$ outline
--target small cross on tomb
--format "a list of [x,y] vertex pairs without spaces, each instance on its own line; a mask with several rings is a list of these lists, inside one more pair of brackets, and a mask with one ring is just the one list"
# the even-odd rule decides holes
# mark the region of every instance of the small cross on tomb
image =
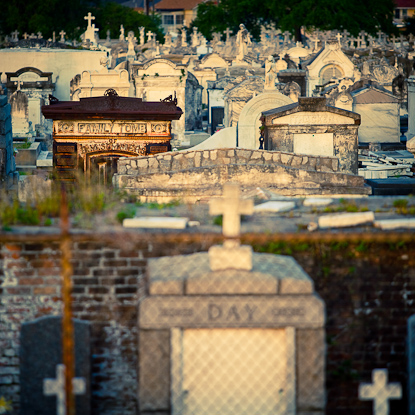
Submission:
[[381,43],[383,38],[383,33],[380,29],[377,33],[378,37],[378,42]]
[[38,39],[42,39],[43,37],[41,32],[37,32],[37,37]]
[[59,35],[61,36],[60,42],[64,42],[65,40],[65,36],[66,32],[63,30],[62,29],[60,33],[59,31]]
[[94,18],[96,17],[92,16],[91,11],[90,13],[89,11],[87,16],[84,16],[84,19],[88,21],[88,28],[90,28],[92,24],[92,20],[96,19]]
[[388,384],[388,369],[376,369],[372,371],[372,384],[359,384],[359,400],[373,400],[373,415],[389,415],[389,399],[402,399],[402,388],[400,383],[392,383]]
[[19,41],[18,40],[19,31],[16,30],[10,34],[13,36],[13,40],[15,41]]
[[343,31],[343,35],[345,38],[345,39],[349,38],[347,37],[350,36],[350,33],[345,29]]
[[147,40],[149,44],[151,42],[153,33],[150,31],[148,31],[147,34],[148,40]]
[[240,189],[238,184],[230,183],[224,184],[223,197],[219,199],[214,199],[210,201],[209,208],[211,215],[223,215],[223,235],[228,238],[238,238],[240,235],[240,225],[241,215],[246,214],[253,214],[253,200],[240,200]]
[[241,215],[253,213],[253,200],[242,200],[240,197],[240,188],[238,184],[234,183],[226,183],[223,188],[223,197],[219,199],[212,199],[209,203],[209,211],[211,215],[223,215],[223,235],[227,238],[233,238],[225,240],[223,246],[212,246],[209,250],[209,261],[211,270],[216,271],[228,269],[235,269],[248,271],[252,269],[252,247],[248,246],[240,246],[239,238],[241,225],[240,226]]
[[[65,365],[59,364],[56,369],[56,379],[44,379],[43,384],[43,391],[46,396],[51,396],[56,395],[57,399],[57,415],[66,415],[66,404],[65,381]],[[84,378],[73,378],[72,381],[73,394],[85,394],[86,390],[86,383]]]
[[25,32],[23,35],[23,37],[26,41],[29,37],[29,34]]
[[339,32],[336,36],[337,40],[338,40],[338,44],[341,45],[341,42],[342,36]]
[[229,42],[230,38],[230,35],[233,34],[233,31],[229,29],[229,26],[224,33],[226,34],[226,42]]

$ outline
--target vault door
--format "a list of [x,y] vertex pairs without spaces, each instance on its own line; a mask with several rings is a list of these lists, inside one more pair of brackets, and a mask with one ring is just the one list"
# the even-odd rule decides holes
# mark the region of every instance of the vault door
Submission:
[[291,365],[287,358],[287,334],[285,329],[190,329],[182,330],[175,329],[172,335],[172,396],[173,415],[269,415],[286,414],[291,412],[292,402],[287,405],[288,400],[293,398],[293,379],[287,375],[287,367]]

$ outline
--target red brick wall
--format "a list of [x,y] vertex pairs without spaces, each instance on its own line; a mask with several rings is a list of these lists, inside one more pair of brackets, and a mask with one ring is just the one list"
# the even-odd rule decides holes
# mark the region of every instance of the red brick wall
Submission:
[[[357,399],[358,383],[371,381],[371,369],[388,368],[391,382],[402,382],[404,389],[404,400],[391,402],[392,413],[406,413],[406,322],[409,316],[415,313],[415,241],[404,244],[378,242],[366,244],[355,242],[347,244],[309,241],[291,241],[286,244],[270,243],[273,236],[263,237],[254,244],[255,250],[293,255],[315,282],[316,290],[326,303],[327,315],[327,364],[328,414],[371,414],[371,402],[362,402]],[[214,236],[190,235],[175,240],[169,237],[147,235],[143,237],[128,233],[115,235],[74,236],[72,257],[73,271],[73,316],[92,323],[92,366],[93,414],[104,414],[121,412],[125,415],[135,414],[137,410],[137,303],[145,294],[145,270],[147,258],[204,251],[212,244]],[[15,237],[0,237],[0,395],[12,400],[17,413],[19,397],[19,332],[22,323],[44,315],[61,313],[59,241],[57,237],[35,236]]]

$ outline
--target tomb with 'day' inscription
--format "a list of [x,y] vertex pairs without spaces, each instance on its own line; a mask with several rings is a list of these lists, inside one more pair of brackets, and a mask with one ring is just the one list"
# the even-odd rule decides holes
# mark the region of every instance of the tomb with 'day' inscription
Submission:
[[139,413],[143,415],[152,413],[165,414],[229,415],[323,414],[325,406],[325,305],[314,291],[313,282],[292,257],[253,253],[251,246],[240,246],[240,215],[253,213],[253,203],[240,199],[238,184],[225,184],[223,198],[211,200],[211,214],[223,214],[225,240],[223,245],[211,247],[208,253],[149,259],[147,296],[139,303]]

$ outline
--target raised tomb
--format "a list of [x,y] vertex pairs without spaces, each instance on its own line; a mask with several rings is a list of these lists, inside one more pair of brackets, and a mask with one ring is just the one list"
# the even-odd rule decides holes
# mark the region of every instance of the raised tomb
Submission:
[[117,171],[117,160],[121,157],[135,157],[141,155],[147,155],[170,151],[171,125],[173,120],[179,120],[183,111],[176,105],[177,101],[171,97],[159,102],[144,102],[140,98],[119,97],[114,90],[108,90],[105,95],[100,97],[82,98],[78,101],[59,101],[55,99],[51,99],[50,105],[41,107],[44,117],[53,120],[53,161],[54,171],[59,179],[71,181],[75,180],[78,169],[84,172],[89,179],[95,172],[101,182],[105,183],[111,180],[112,175]]

